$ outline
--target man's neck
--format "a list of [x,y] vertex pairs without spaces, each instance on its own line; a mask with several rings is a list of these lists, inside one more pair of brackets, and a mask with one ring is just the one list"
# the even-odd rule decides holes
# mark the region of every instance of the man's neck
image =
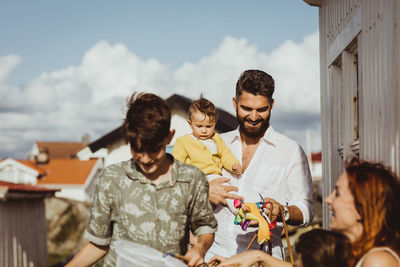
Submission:
[[158,169],[153,173],[149,174],[144,174],[145,177],[150,180],[155,184],[158,184],[164,180],[170,173],[172,168],[172,164],[171,160],[167,157],[165,157],[162,163]]
[[245,171],[250,164],[259,144],[259,142],[262,136],[256,137],[251,137],[247,136],[241,132],[240,133],[241,140],[242,146],[242,169]]
[[246,135],[242,132],[240,130],[240,136],[242,144],[242,145],[249,146],[258,145],[259,141],[262,137],[264,135],[262,135],[258,137],[250,137]]

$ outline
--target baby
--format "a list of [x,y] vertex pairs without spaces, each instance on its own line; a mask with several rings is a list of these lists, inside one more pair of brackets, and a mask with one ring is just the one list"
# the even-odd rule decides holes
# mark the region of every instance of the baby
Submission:
[[[193,165],[202,170],[207,176],[209,181],[222,175],[222,168],[239,175],[243,172],[239,161],[232,153],[218,133],[214,132],[217,121],[217,110],[213,103],[201,96],[200,99],[196,100],[190,105],[188,122],[192,130],[192,134],[187,134],[177,139],[174,145],[172,155],[177,159],[185,163]],[[233,214],[236,210],[233,205],[233,200],[226,199],[228,206]]]

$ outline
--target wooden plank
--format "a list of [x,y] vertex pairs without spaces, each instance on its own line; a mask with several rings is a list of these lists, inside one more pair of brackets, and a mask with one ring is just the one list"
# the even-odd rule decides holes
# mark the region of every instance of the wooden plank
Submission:
[[[330,159],[330,140],[331,136],[330,133],[331,127],[328,118],[330,110],[328,109],[330,100],[329,95],[328,72],[328,68],[326,60],[327,50],[329,39],[329,24],[330,18],[327,14],[329,9],[329,2],[325,1],[323,6],[320,9],[319,23],[320,37],[320,68],[321,106],[322,107],[321,111],[321,133],[322,165],[323,197],[324,199],[330,192]],[[327,205],[323,201],[323,226],[326,230],[328,227],[328,223],[329,213]]]
[[357,9],[353,16],[342,30],[336,37],[330,46],[328,52],[328,65],[331,65],[338,57],[341,53],[356,37],[361,31],[361,10]]
[[14,266],[18,267],[22,266],[47,266],[46,224],[44,214],[44,204],[42,199],[8,199],[7,202],[0,203],[0,232],[1,236],[0,243],[0,266]]
[[355,132],[357,127],[357,84],[357,61],[355,55],[345,50],[342,53],[342,84],[343,82],[342,91],[343,91],[341,105],[343,108],[343,115],[344,119],[343,128],[343,144],[344,154],[343,158],[346,159],[354,154],[351,148],[351,144],[357,141],[357,132]]
[[[391,18],[390,20],[392,23],[393,40],[391,49],[392,53],[391,58],[393,59],[392,68],[392,76],[391,78],[392,82],[392,86],[394,93],[393,99],[394,103],[395,116],[393,128],[397,130],[394,135],[394,140],[392,150],[392,164],[394,171],[398,174],[400,179],[400,91],[400,75],[397,74],[400,73],[400,52],[398,48],[400,47],[400,31],[399,27],[400,23],[400,4],[398,0],[393,0],[391,8],[393,13],[391,13]],[[394,27],[395,24],[398,27]]]

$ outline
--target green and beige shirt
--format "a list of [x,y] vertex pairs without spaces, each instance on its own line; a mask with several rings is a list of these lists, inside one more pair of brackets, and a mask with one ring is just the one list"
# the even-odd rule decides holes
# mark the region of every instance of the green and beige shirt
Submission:
[[168,180],[157,185],[152,184],[150,180],[145,178],[136,168],[133,160],[129,160],[105,168],[98,180],[90,212],[88,225],[84,238],[97,245],[104,246],[110,245],[110,249],[104,260],[104,266],[115,266],[116,260],[116,254],[114,250],[113,241],[118,240],[127,240],[151,247],[165,253],[176,253],[185,254],[187,250],[189,241],[189,229],[196,235],[214,233],[217,229],[217,223],[208,199],[208,184],[206,176],[198,169],[174,159],[172,171],[172,186]]

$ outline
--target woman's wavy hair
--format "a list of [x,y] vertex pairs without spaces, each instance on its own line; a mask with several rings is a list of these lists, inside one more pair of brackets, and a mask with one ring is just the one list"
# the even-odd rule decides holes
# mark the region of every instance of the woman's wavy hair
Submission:
[[361,218],[361,222],[363,226],[363,234],[353,242],[353,254],[356,260],[360,258],[369,250],[374,247],[387,246],[399,252],[400,246],[400,183],[398,177],[387,167],[380,163],[367,162],[354,157],[349,159],[345,164],[345,170],[348,178],[349,188],[353,196],[356,208]]

